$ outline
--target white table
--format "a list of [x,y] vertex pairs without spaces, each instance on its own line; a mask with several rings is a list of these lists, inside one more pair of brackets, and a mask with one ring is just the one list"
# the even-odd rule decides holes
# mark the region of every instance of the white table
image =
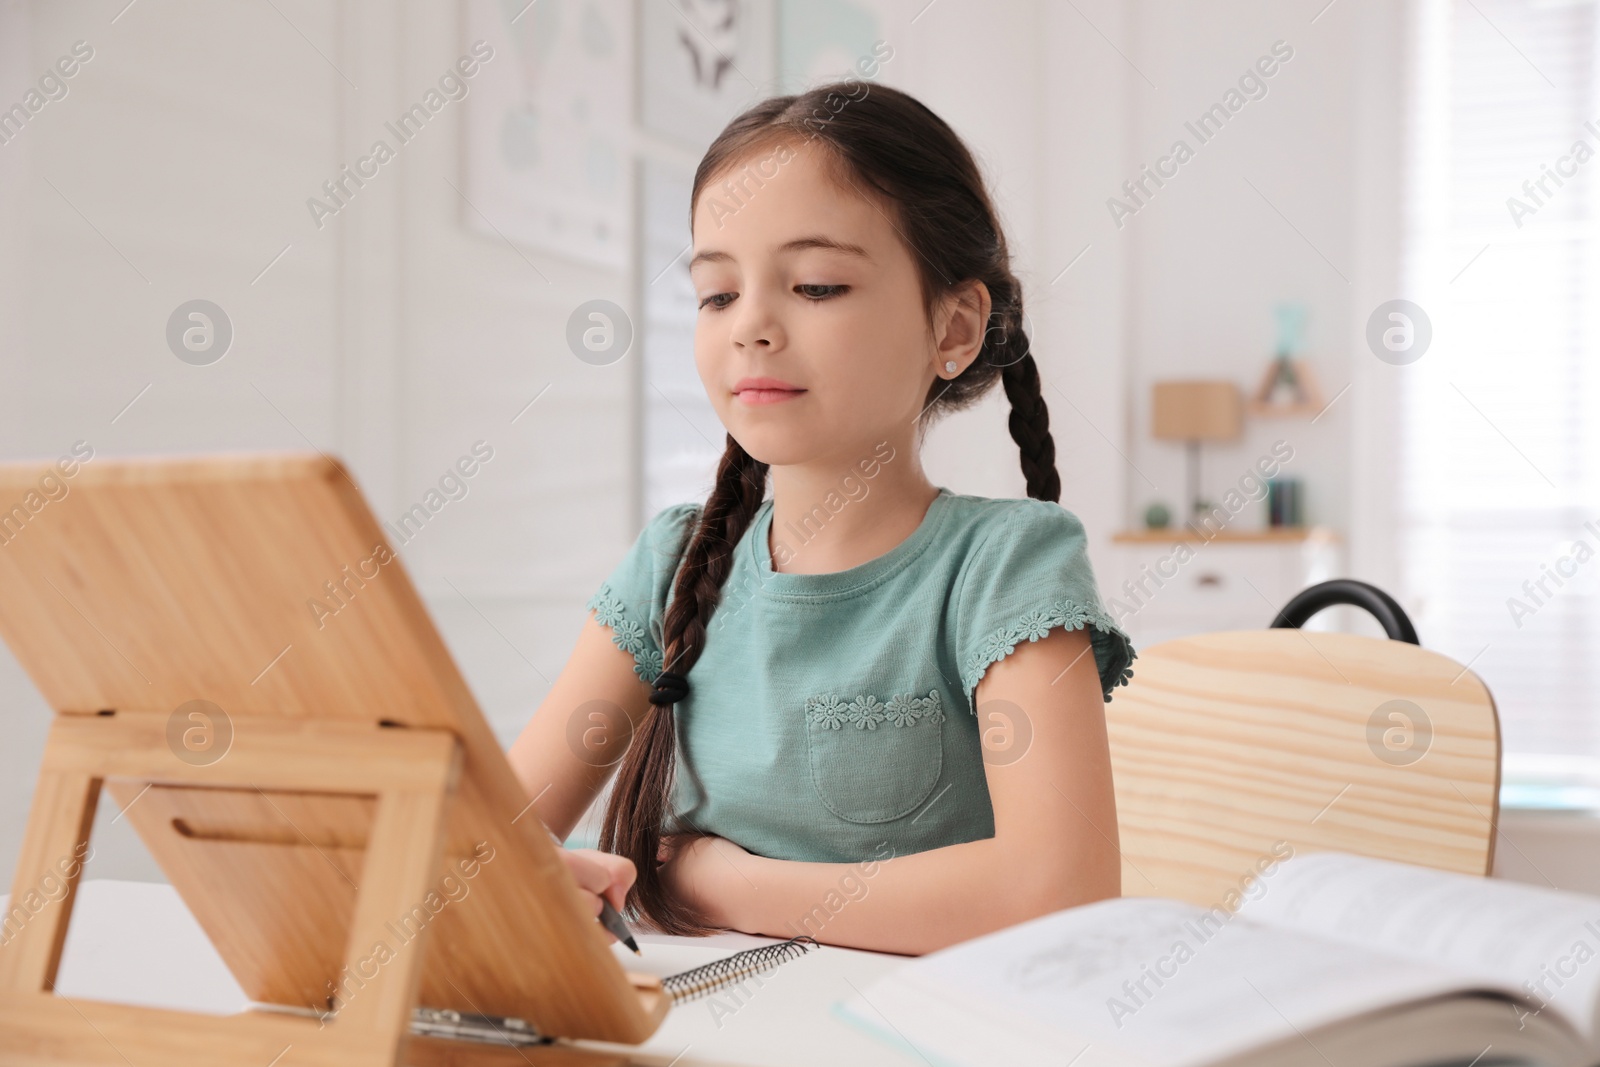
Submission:
[[[822,946],[745,985],[673,1008],[651,1041],[636,1048],[638,1063],[656,1065],[747,1065],[751,1067],[909,1065],[927,1063],[871,1037],[834,1014],[832,1007],[905,961],[905,957]],[[58,976],[57,991],[64,996],[205,1013],[232,1014],[249,1008],[250,1002],[171,885],[100,879],[81,882]],[[774,939],[722,933],[708,938],[638,937],[643,955],[638,958],[618,944],[612,947],[628,969],[665,976]]]

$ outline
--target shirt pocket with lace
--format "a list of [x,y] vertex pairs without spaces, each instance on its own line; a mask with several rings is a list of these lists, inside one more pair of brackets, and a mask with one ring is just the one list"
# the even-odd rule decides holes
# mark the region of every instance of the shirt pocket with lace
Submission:
[[859,694],[851,698],[820,694],[806,699],[805,718],[812,783],[819,798],[828,811],[848,822],[869,824],[897,820],[917,809],[928,797],[941,776],[944,712],[938,690],[930,690],[927,695],[895,694],[886,701],[873,695]]

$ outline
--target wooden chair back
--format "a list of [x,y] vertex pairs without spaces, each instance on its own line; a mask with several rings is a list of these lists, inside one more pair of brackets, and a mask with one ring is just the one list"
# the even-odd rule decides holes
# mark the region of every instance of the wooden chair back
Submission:
[[1401,641],[1291,629],[1211,633],[1169,641],[1138,652],[1131,683],[1106,705],[1116,792],[1124,895],[1173,897],[1232,911],[1250,883],[1291,853],[1337,850],[1479,875],[1492,869],[1500,779],[1500,740],[1494,700],[1479,677],[1446,656]]

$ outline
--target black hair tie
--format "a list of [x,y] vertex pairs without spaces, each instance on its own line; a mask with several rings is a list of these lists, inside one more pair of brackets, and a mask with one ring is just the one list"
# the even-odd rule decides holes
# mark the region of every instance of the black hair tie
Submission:
[[649,699],[652,704],[659,706],[676,704],[689,694],[689,686],[686,677],[680,674],[669,672],[661,672],[654,681]]

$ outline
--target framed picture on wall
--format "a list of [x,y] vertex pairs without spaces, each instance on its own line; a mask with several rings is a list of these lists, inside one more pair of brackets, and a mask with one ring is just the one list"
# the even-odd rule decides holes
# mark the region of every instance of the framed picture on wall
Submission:
[[543,251],[603,267],[626,268],[630,241],[630,102],[633,66],[633,5],[626,0],[466,0],[466,45],[483,39],[494,52],[471,80],[464,125],[462,218],[467,227]]
[[703,150],[737,112],[776,90],[774,0],[638,0],[639,70],[638,92],[640,124],[645,130],[697,152]]
[[881,49],[874,49],[884,36],[883,23],[877,4],[869,0],[778,0],[777,58],[780,82],[784,92],[799,92],[816,85],[858,74],[858,63],[882,55]]

